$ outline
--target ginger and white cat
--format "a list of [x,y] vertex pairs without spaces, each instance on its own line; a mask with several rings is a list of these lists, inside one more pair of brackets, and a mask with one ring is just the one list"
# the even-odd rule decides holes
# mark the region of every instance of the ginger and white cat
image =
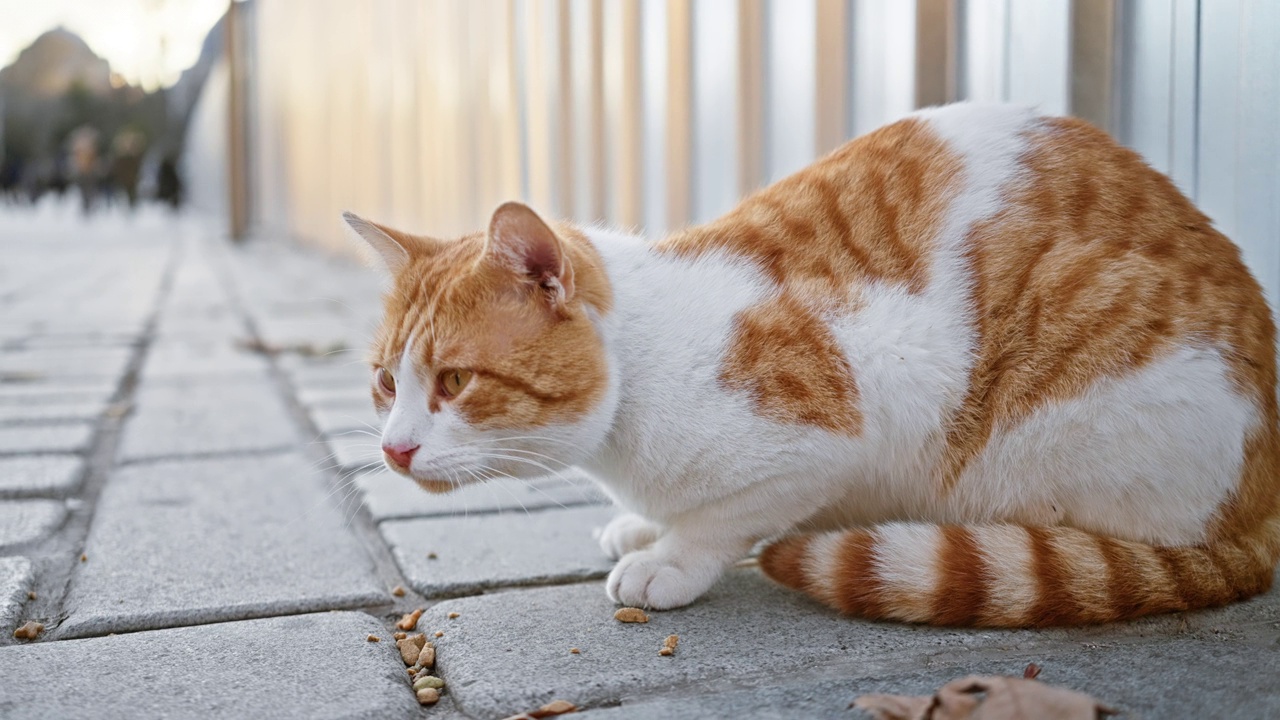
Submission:
[[448,241],[408,235],[347,215],[348,222],[379,253],[394,277],[374,349],[374,399],[383,417],[386,464],[435,492],[498,475],[531,477],[563,463],[585,467],[625,511],[600,537],[603,550],[619,559],[606,588],[616,602],[659,609],[692,603],[761,539],[778,538],[759,558],[767,575],[845,612],[867,617],[952,625],[1023,626],[1093,623],[1226,603],[1268,590],[1280,550],[1280,463],[1273,322],[1262,293],[1233,246],[1165,177],[1091,125],[1013,107],[963,104],[927,110],[859,138],[794,175],[752,195],[721,219],[651,242],[619,232],[546,222],[518,202],[497,208],[487,231]]

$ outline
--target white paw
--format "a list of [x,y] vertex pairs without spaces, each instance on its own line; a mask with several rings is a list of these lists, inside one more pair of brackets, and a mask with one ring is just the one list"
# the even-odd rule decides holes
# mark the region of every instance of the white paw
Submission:
[[618,563],[608,577],[606,588],[610,598],[623,605],[661,610],[684,606],[694,601],[715,583],[722,571],[718,564],[694,563],[677,565],[668,558],[652,550],[643,550],[627,554]]
[[616,560],[631,552],[645,548],[654,543],[661,533],[660,527],[634,513],[625,513],[611,520],[599,533],[597,538],[602,551],[611,559]]

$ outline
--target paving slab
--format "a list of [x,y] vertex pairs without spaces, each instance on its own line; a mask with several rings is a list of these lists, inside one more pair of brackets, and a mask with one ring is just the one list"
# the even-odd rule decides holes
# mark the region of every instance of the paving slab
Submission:
[[261,377],[268,369],[267,361],[262,354],[247,350],[240,341],[246,336],[242,330],[238,335],[226,336],[215,335],[157,339],[149,348],[141,373],[143,383],[165,380],[182,381],[206,380],[213,377],[247,375]]
[[163,383],[143,384],[135,398],[135,408],[125,428],[120,454],[122,461],[244,451],[259,451],[299,447],[301,440],[273,384],[265,376],[260,378],[194,380],[188,383]]
[[366,431],[375,432],[380,430],[382,423],[366,391],[365,396],[355,401],[330,403],[310,408],[310,417],[320,432],[327,435],[353,431]]
[[374,574],[373,563],[326,492],[323,479],[297,454],[275,456],[146,464],[120,468],[109,479],[98,505],[86,544],[87,562],[78,565],[65,606],[68,614],[60,634],[70,637],[330,609],[373,606],[392,599]]
[[[738,570],[730,573],[703,598],[687,608],[652,614],[647,624],[620,624],[612,618],[616,607],[605,595],[602,582],[518,590],[446,601],[427,609],[423,627],[446,629],[437,641],[437,663],[461,710],[479,717],[499,717],[508,709],[534,707],[558,697],[589,707],[611,706],[626,698],[653,696],[696,684],[737,683],[824,671],[838,677],[869,677],[879,672],[904,671],[897,663],[907,658],[922,666],[953,662],[981,653],[1021,653],[1034,659],[1059,648],[1136,641],[1228,639],[1242,643],[1258,633],[1276,633],[1276,593],[1220,610],[1164,616],[1100,627],[1046,630],[964,630],[869,622],[843,617],[768,581],[754,570]],[[681,636],[676,656],[658,656],[664,637]],[[455,621],[446,619],[449,611],[461,614]],[[569,647],[580,647],[581,655],[569,654]]]
[[30,383],[0,384],[0,406],[23,405],[21,406],[86,404],[97,402],[105,402],[113,396],[118,386],[117,381],[95,380],[96,381],[76,385],[43,383]]
[[38,541],[50,535],[60,527],[66,518],[66,506],[61,500],[31,499],[29,500],[0,500],[0,551],[5,551],[18,546]]
[[25,497],[40,495],[64,496],[77,490],[84,474],[84,458],[75,455],[63,454],[0,457],[0,498]]
[[559,583],[605,576],[612,566],[592,537],[592,529],[605,524],[613,515],[612,508],[585,507],[524,512],[518,511],[477,516],[385,521],[379,527],[403,573],[415,590],[427,597],[443,597],[474,593],[487,589],[508,586]]
[[88,448],[92,440],[94,425],[85,422],[39,425],[28,425],[0,427],[0,454],[71,452],[82,452]]
[[946,682],[970,675],[1000,675],[1020,677],[1029,661],[1042,666],[1041,682],[1089,694],[1131,718],[1218,717],[1264,718],[1280,716],[1280,686],[1272,672],[1258,670],[1280,666],[1280,646],[1176,639],[1163,641],[1086,646],[1073,644],[1038,653],[974,653],[972,658],[927,669],[917,667],[914,660],[906,658],[872,673],[855,671],[842,678],[781,676],[769,673],[742,683],[745,687],[723,692],[701,685],[669,689],[659,697],[634,695],[617,707],[583,713],[592,720],[700,720],[704,718],[765,719],[800,718],[843,720],[870,718],[868,713],[847,709],[851,701],[864,694],[931,695]]
[[43,424],[74,421],[91,421],[97,419],[106,410],[108,403],[104,400],[71,403],[17,404],[0,404],[0,425],[9,426],[14,425]]
[[65,376],[74,376],[90,378],[121,378],[133,351],[128,348],[102,348],[72,352],[52,349],[0,353],[0,376],[25,377],[36,379],[53,379]]
[[394,643],[366,641],[370,633],[389,638],[382,623],[362,613],[339,612],[264,619],[61,642],[44,642],[0,649],[0,716],[14,720],[29,718],[91,718],[131,720],[135,718],[267,718],[272,717],[393,719],[420,716]]
[[444,495],[426,492],[407,479],[384,468],[356,475],[355,482],[363,492],[363,502],[375,520],[420,517],[454,516],[493,512],[520,511],[556,507],[569,507],[592,504],[608,504],[608,500],[588,477],[577,472],[528,480],[495,480],[468,486]]
[[22,610],[28,599],[28,593],[34,585],[34,576],[31,563],[26,557],[0,557],[0,638],[5,639],[10,638],[13,630],[23,622]]
[[330,466],[342,468],[375,468],[381,464],[380,439],[361,433],[349,431],[326,436],[316,442],[326,443],[329,450],[327,461]]

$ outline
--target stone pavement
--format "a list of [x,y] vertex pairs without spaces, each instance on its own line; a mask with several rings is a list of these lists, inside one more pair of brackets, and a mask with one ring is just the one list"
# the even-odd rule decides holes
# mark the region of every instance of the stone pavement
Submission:
[[[491,483],[441,498],[380,470],[362,352],[378,310],[379,278],[367,269],[276,241],[231,248],[207,224],[148,212],[130,221],[111,217],[88,225],[47,208],[38,215],[0,214],[0,718],[292,717],[499,718],[560,698],[579,704],[589,718],[854,718],[849,701],[866,692],[928,693],[949,679],[972,673],[1019,674],[1029,661],[1043,666],[1042,680],[1088,692],[1135,717],[1280,717],[1280,594],[1232,607],[1104,627],[1046,631],[963,631],[871,623],[842,618],[767,582],[751,567],[736,568],[705,599],[686,609],[652,614],[649,624],[619,625],[599,580],[609,568],[590,536],[611,512],[583,477],[570,475],[526,483]],[[448,685],[439,705],[418,706],[391,633],[402,613],[426,607],[418,628],[437,633],[437,672]],[[38,641],[17,641],[12,631],[30,619],[46,626]],[[656,653],[670,633],[681,637],[674,657]]]

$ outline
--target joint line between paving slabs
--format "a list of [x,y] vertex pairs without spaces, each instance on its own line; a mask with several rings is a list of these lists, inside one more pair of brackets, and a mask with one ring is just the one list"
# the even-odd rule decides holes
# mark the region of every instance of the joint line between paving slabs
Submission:
[[[183,255],[181,243],[172,243],[153,302],[141,332],[130,344],[131,354],[120,380],[108,403],[108,410],[97,419],[88,448],[84,451],[85,465],[78,492],[69,496],[81,502],[68,507],[68,518],[53,540],[54,548],[44,553],[36,574],[37,599],[28,603],[26,612],[29,617],[47,619],[46,626],[65,620],[64,606],[95,516],[99,498],[115,465],[123,429],[131,412],[142,369],[153,342],[161,313],[171,293],[175,276]],[[46,637],[55,641],[59,638],[55,627]],[[125,407],[126,412],[114,413],[109,409]],[[66,563],[60,560],[64,557],[71,558]]]
[[[322,490],[330,497],[344,489],[346,482],[354,483],[354,479],[343,480],[343,469],[326,461],[333,449],[328,443],[319,441],[322,435],[299,400],[298,393],[273,354],[265,353],[264,358],[268,366],[268,373],[289,414],[301,431],[301,436],[315,439],[300,446],[303,455],[327,481]],[[348,525],[373,560],[376,575],[389,589],[398,586],[405,588],[409,594],[397,600],[389,597],[388,604],[420,607],[432,604],[416,594],[408,580],[404,576],[377,528],[377,524],[363,503],[363,493],[357,486],[356,491],[359,504]],[[262,345],[266,342],[253,316],[246,307],[231,277],[231,271],[225,253],[220,253],[214,262],[215,272],[226,293],[229,302],[243,326],[250,342]],[[379,606],[368,611],[383,620],[387,607]]]

